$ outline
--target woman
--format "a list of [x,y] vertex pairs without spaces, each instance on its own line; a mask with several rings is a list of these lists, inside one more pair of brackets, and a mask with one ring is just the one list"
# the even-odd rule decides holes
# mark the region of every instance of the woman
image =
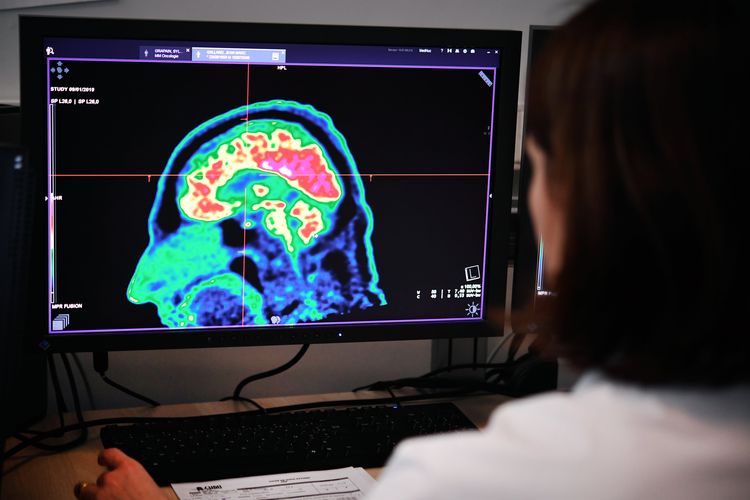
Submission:
[[[741,36],[746,25],[738,1],[599,0],[587,6],[556,33],[531,77],[527,99],[529,113],[527,150],[535,169],[528,200],[534,223],[545,244],[545,271],[557,294],[554,303],[542,315],[547,349],[586,372],[572,393],[541,395],[501,406],[484,431],[410,440],[398,447],[369,499],[575,498],[750,499],[750,336],[747,325],[749,250],[746,226],[744,120],[749,117],[746,43]],[[96,485],[84,488],[79,498],[159,498],[160,492],[141,466],[116,450],[104,450],[99,462],[109,468]]]

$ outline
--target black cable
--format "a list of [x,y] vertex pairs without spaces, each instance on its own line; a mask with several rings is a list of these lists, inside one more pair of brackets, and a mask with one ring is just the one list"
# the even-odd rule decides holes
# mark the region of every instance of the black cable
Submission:
[[88,377],[77,354],[78,353],[72,353],[72,357],[83,381],[84,386],[91,409],[95,409],[96,407],[94,399],[93,392],[90,385]]
[[455,365],[442,367],[431,371],[424,374],[419,377],[422,378],[428,378],[443,373],[455,370],[466,369],[475,369],[496,367],[500,364],[496,363],[467,363]]
[[386,389],[387,391],[390,395],[393,401],[393,403],[396,408],[401,408],[401,406],[400,399],[396,396],[391,387],[387,387]]
[[58,415],[61,428],[65,425],[63,413],[67,412],[67,407],[62,394],[56,367],[52,352],[47,355],[50,374],[55,396]]
[[82,422],[84,420],[77,387],[72,369],[66,353],[60,353],[65,370],[69,380],[70,389],[73,400],[74,408],[76,416],[79,422]]
[[47,431],[43,431],[32,429],[23,429],[16,432],[19,434],[26,434],[37,435],[43,433]]
[[232,399],[235,400],[240,400],[241,396],[241,392],[245,386],[252,382],[279,374],[289,369],[299,362],[305,354],[309,348],[310,344],[304,344],[293,358],[284,364],[276,368],[267,371],[252,375],[247,377],[237,384],[231,397],[222,398],[221,401]]
[[508,354],[507,361],[514,361],[517,353],[526,338],[527,334],[526,332],[518,332],[511,341],[508,350]]
[[[530,355],[527,353],[512,361],[499,363],[471,363],[442,367],[414,378],[405,378],[386,381],[380,381],[355,388],[351,392],[366,390],[382,391],[397,388],[410,387],[420,389],[432,389],[464,387],[474,390],[480,390],[510,396],[518,395],[506,383],[517,366],[525,362]],[[456,380],[441,378],[432,382],[432,377],[439,374],[456,370],[470,369],[486,368],[483,382],[473,382],[465,380]]]
[[[26,448],[45,439],[80,429],[108,425],[122,425],[144,423],[153,423],[164,422],[177,419],[181,421],[206,418],[205,415],[190,417],[118,417],[92,420],[67,425],[60,428],[51,430],[25,440],[0,455],[0,463]],[[319,401],[265,409],[266,414],[284,413],[309,409],[342,406],[366,406],[384,404],[389,404],[392,400],[390,396],[386,398],[356,399],[347,400]],[[406,402],[467,396],[479,391],[458,390],[427,394],[400,396],[400,402]],[[232,415],[248,415],[262,412],[258,410],[247,410],[249,411],[224,414],[211,415],[211,417],[218,417]]]
[[[40,442],[36,442],[36,438],[41,436],[52,437],[59,437],[63,435],[62,433],[55,436],[46,436],[49,432],[43,432],[32,430],[17,432],[12,436],[22,442],[28,442],[33,446],[41,450],[57,452],[69,450],[74,448],[85,442],[88,438],[88,429],[82,426],[80,435],[74,439],[66,443],[56,444],[48,444]],[[76,417],[79,423],[85,422],[84,420],[77,388],[70,363],[65,353],[60,354],[67,375],[73,400]],[[64,405],[64,401],[58,379],[58,383],[55,388],[57,398]],[[30,438],[23,436],[22,432],[37,434],[34,438]],[[64,428],[64,422],[61,415],[61,421],[63,421],[61,428]],[[50,354],[50,359],[54,356]],[[54,361],[51,366],[54,366]]]
[[[513,362],[493,363],[471,363],[448,366],[439,368],[426,373],[417,378],[429,378],[439,374],[455,370],[470,369],[487,369],[491,368],[498,369],[508,369],[517,364],[520,359]],[[378,390],[387,386],[391,381],[379,381],[374,383],[354,388],[351,392],[357,392],[363,390]]]
[[[28,437],[18,433],[13,434],[14,438],[23,443],[27,443],[35,448],[45,451],[54,452],[63,452],[77,447],[85,442],[86,438],[82,439],[83,436],[88,434],[87,429],[83,429],[83,432],[77,437],[70,442],[64,443],[58,445],[54,444],[47,444],[35,441],[36,436],[32,437]],[[44,439],[51,437],[56,437],[54,436],[45,436]]]
[[108,369],[108,353],[105,351],[98,351],[93,353],[92,357],[93,357],[94,368],[99,374],[104,382],[113,387],[127,394],[148,404],[153,407],[160,406],[160,404],[154,400],[132,390],[110,379],[106,376],[106,372]]
[[244,397],[240,397],[235,399],[236,398],[226,397],[228,398],[223,398],[219,401],[234,400],[246,402],[254,406],[263,413],[265,413],[266,409],[258,403],[255,401],[249,398]]
[[474,337],[473,340],[473,352],[472,363],[475,367],[476,366],[478,359],[478,337]]
[[527,352],[519,357],[514,359],[513,361],[507,362],[499,366],[488,369],[486,373],[486,379],[496,376],[511,375],[513,370],[516,366],[520,365],[528,361],[528,360],[535,355],[531,352]]
[[494,370],[486,372],[485,382],[493,384],[497,384],[504,383],[508,376],[512,374],[512,371],[506,371],[497,369],[499,370]]
[[153,407],[161,406],[158,402],[140,394],[128,388],[123,386],[116,382],[108,378],[104,373],[100,373],[102,380],[109,385],[127,394],[148,404]]
[[499,384],[493,384],[485,382],[473,382],[464,380],[448,379],[441,379],[437,380],[419,377],[417,378],[405,378],[392,381],[381,382],[374,384],[373,390],[385,390],[391,393],[391,389],[398,389],[406,387],[410,387],[418,389],[432,389],[461,388],[468,391],[481,391],[510,396],[514,396],[513,392],[509,388]]
[[[56,365],[54,361],[53,354],[49,353],[46,357],[49,369],[50,376],[53,386],[58,416],[60,423],[60,428],[64,426],[64,412],[68,410],[63,396],[57,372]],[[14,432],[12,435],[17,439],[27,439],[21,434],[29,434],[36,435],[48,432],[31,429],[23,429]]]

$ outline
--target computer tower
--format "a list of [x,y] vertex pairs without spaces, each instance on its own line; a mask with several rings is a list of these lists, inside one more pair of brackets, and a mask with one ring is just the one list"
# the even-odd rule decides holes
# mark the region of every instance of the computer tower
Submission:
[[42,418],[46,411],[46,366],[44,352],[34,345],[34,338],[39,333],[29,331],[27,325],[31,305],[30,294],[32,290],[29,280],[32,217],[43,215],[44,200],[35,200],[32,191],[32,173],[25,168],[23,149],[17,144],[11,144],[10,140],[18,141],[19,112],[0,107],[0,188],[0,276],[0,405],[3,409],[1,433],[3,437]]

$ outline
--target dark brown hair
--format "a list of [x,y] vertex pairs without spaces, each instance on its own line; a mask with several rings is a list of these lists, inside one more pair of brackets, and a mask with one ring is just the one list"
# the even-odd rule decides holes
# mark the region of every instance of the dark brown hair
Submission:
[[747,133],[749,83],[745,17],[740,16],[739,1],[602,0],[591,3],[552,36],[532,71],[527,96],[527,130],[548,154],[547,182],[565,214],[566,228],[562,270],[555,283],[549,347],[581,368],[600,368],[612,377],[643,384],[723,385],[750,380],[750,248],[748,244],[750,187],[745,181],[750,155],[750,138]]

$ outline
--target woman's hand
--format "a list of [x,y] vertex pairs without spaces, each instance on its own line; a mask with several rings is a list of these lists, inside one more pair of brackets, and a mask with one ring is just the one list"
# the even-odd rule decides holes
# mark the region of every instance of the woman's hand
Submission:
[[98,457],[98,463],[108,469],[98,477],[96,484],[79,483],[76,487],[75,494],[79,500],[146,500],[157,499],[162,500],[166,497],[140,463],[129,457],[117,448],[110,448],[102,451]]

